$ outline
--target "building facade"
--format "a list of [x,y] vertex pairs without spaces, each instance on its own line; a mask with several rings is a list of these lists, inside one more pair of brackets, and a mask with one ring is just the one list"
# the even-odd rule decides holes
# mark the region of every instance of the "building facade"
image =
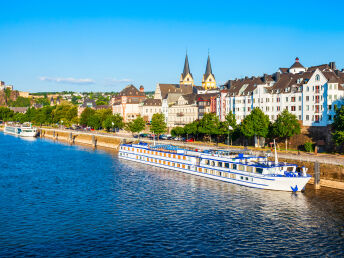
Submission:
[[112,110],[113,114],[120,114],[123,118],[124,122],[128,122],[133,120],[137,118],[140,114],[140,104],[143,103],[146,98],[146,96],[144,92],[144,87],[140,85],[140,90],[138,90],[135,86],[131,85],[128,85],[118,94],[116,96],[112,97],[111,102]]
[[275,74],[258,77],[245,78],[227,81],[220,92],[217,97],[217,113],[222,121],[229,112],[235,114],[238,124],[256,107],[260,108],[269,118],[272,121],[276,120],[277,116],[285,109],[296,116],[305,126],[326,126],[334,121],[333,120],[335,107],[341,106],[344,95],[344,72],[336,69],[334,61],[333,63],[309,67],[305,67],[300,63],[298,57],[290,68],[280,68]]

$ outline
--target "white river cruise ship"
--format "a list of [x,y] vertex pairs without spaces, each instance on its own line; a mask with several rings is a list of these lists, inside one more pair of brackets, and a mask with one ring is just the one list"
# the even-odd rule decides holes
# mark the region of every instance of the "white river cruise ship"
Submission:
[[310,180],[311,176],[307,174],[307,168],[303,167],[299,167],[295,164],[291,164],[282,162],[278,162],[276,150],[275,153],[275,161],[269,161],[267,157],[261,156],[255,156],[241,152],[235,153],[225,150],[213,150],[201,151],[184,149],[171,145],[149,145],[145,143],[137,144],[121,144],[119,151],[119,158],[156,166],[169,169],[231,183],[255,188],[296,192],[303,190],[308,181]]
[[13,124],[7,123],[4,128],[4,132],[10,134],[22,137],[35,137],[37,134],[37,129],[32,127],[33,126],[29,123],[25,123],[21,125]]

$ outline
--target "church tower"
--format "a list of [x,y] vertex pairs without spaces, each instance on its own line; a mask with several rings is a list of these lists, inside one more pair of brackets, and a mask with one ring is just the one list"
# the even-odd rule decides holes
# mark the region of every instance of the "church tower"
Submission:
[[180,80],[180,85],[194,85],[194,80],[192,74],[191,75],[189,65],[187,53],[185,59],[183,74],[182,72]]
[[205,73],[203,76],[202,83],[202,85],[206,90],[211,89],[215,89],[216,87],[216,82],[214,74],[212,74],[212,70],[210,61],[210,57],[208,54],[208,58]]

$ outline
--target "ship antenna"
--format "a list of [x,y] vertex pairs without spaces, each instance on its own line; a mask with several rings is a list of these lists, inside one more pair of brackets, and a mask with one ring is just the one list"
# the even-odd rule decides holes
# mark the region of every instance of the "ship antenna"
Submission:
[[275,165],[278,165],[278,158],[277,154],[276,145],[275,139],[274,138],[274,143],[275,157]]

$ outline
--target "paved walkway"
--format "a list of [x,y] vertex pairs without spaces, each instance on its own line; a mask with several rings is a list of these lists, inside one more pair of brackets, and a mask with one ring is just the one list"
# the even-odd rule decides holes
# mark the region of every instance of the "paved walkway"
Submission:
[[[279,158],[295,160],[307,162],[316,162],[328,164],[339,165],[344,165],[344,157],[338,154],[319,154],[307,153],[301,152],[300,154],[291,152],[287,153],[279,151],[278,154]],[[104,137],[112,137],[117,138],[124,139],[128,141],[135,141],[139,138],[133,138],[131,133],[120,132],[116,133],[109,133],[92,131],[70,130],[63,129],[59,129],[41,128],[48,131],[63,132],[71,132],[75,134],[94,135],[98,135]],[[184,147],[202,148],[211,149],[226,149],[229,147],[220,146],[220,147],[203,143],[190,143],[177,141],[163,140],[156,141],[156,143],[161,142],[159,143],[171,144]],[[265,155],[266,150],[258,150],[250,149],[254,155]],[[154,141],[143,137],[142,140],[146,142],[152,143]],[[239,149],[240,147],[232,146],[231,149]]]

